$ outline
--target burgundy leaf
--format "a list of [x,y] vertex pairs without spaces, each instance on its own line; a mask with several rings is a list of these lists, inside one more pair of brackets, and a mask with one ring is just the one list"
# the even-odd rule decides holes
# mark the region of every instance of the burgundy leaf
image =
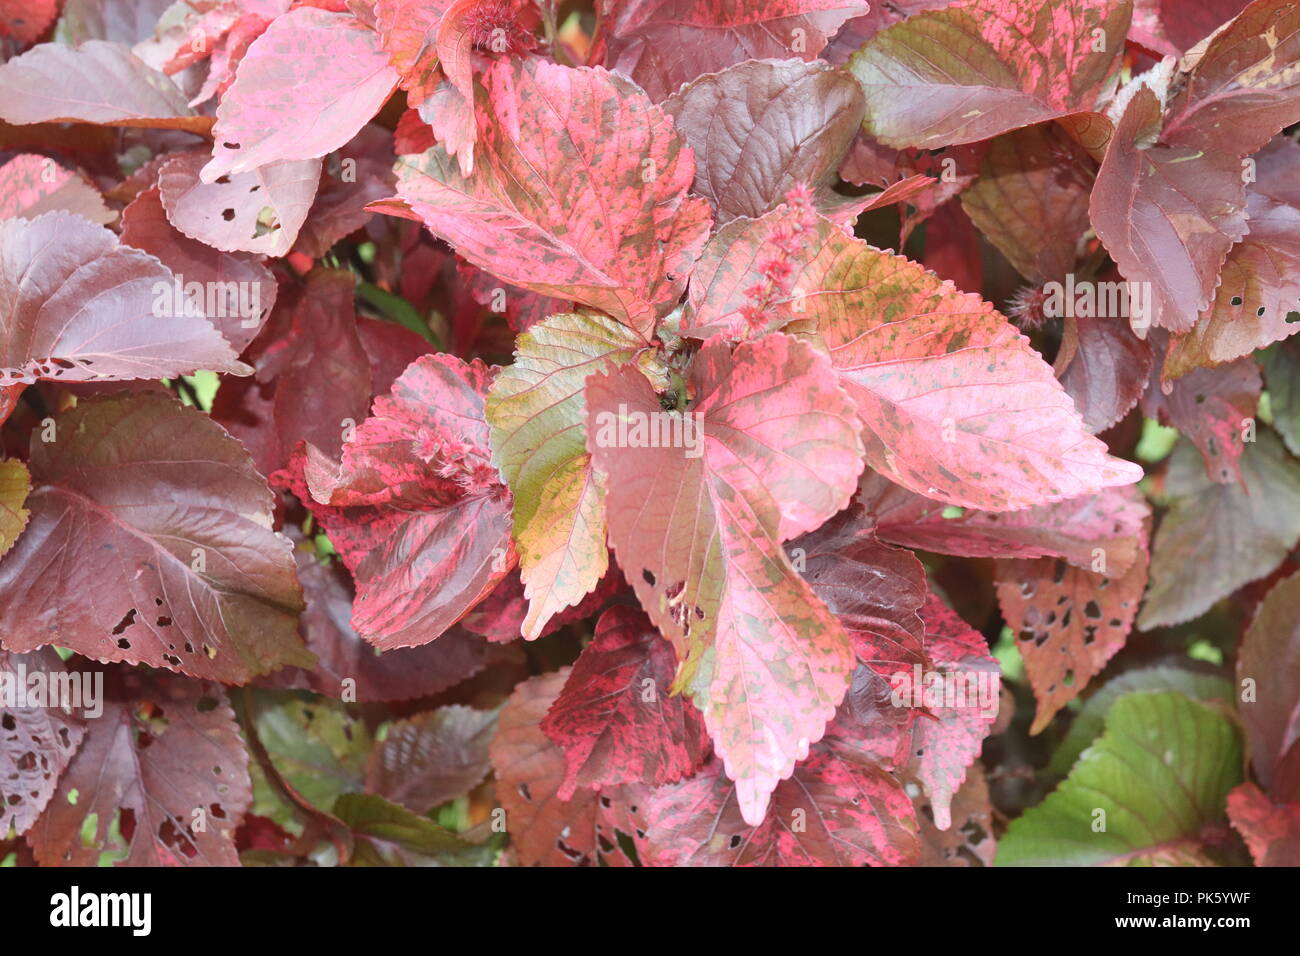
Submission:
[[1213,298],[1218,275],[1231,247],[1247,233],[1245,188],[1241,160],[1232,153],[1158,144],[1143,148],[1140,141],[1159,120],[1160,103],[1155,93],[1143,86],[1129,102],[1105,154],[1090,201],[1090,217],[1095,230],[1126,280],[1144,284],[1149,290],[1149,314],[1129,317],[1139,336],[1151,325],[1186,333]]
[[454,705],[418,714],[391,726],[383,742],[371,751],[366,774],[366,789],[420,814],[426,814],[435,807],[467,794],[489,774],[489,745],[496,731],[497,716],[495,712]]
[[237,374],[248,374],[229,345],[204,317],[175,295],[176,277],[153,256],[121,245],[110,231],[70,213],[53,212],[32,220],[12,219],[0,223],[0,292],[7,304],[0,318],[0,386],[46,378],[77,382],[169,377],[204,368]]
[[828,208],[841,199],[830,190],[838,167],[860,125],[864,106],[858,85],[845,73],[800,60],[750,60],[715,74],[699,77],[662,104],[697,156],[694,192],[710,200],[719,226],[741,216],[756,218],[780,203],[791,188],[800,185],[816,187]]
[[120,866],[238,866],[233,833],[252,801],[247,754],[234,715],[219,684],[115,668],[106,671],[104,714],[88,726],[85,740],[60,780],[59,788],[27,837],[40,864],[48,866],[97,866],[103,849],[121,854]]
[[294,631],[302,601],[288,541],[271,531],[273,496],[240,445],[206,416],[156,391],[84,401],[54,419],[55,440],[46,443],[36,431],[31,438],[32,492],[27,501],[32,514],[27,529],[0,565],[0,630],[5,648],[23,653],[48,644],[67,647],[96,660],[141,663],[237,685],[285,664],[310,666],[312,660]]
[[821,52],[830,37],[849,19],[867,11],[868,4],[859,0],[656,0],[622,4],[604,0],[598,5],[602,14],[607,66],[633,78],[657,103],[662,101],[688,81],[750,59],[785,58],[794,55],[811,61]]
[[[0,696],[0,829],[21,835],[29,829],[45,808],[85,735],[85,722],[71,705],[89,703],[79,692],[80,701],[60,698],[60,688],[79,686],[75,683],[81,675],[67,675],[63,662],[52,649],[43,649],[30,654],[13,654],[0,650],[0,687],[7,689]],[[40,698],[34,700],[29,697],[32,687],[42,688]]]
[[176,277],[184,292],[201,291],[201,300],[195,303],[236,351],[241,354],[262,328],[275,303],[278,290],[274,275],[264,264],[262,256],[243,252],[222,252],[182,234],[169,222],[157,187],[142,191],[122,212],[121,242],[157,257]]
[[147,66],[122,44],[90,39],[76,48],[56,43],[44,43],[0,66],[0,119],[13,124],[64,122],[180,130],[203,134],[211,128],[212,118],[197,115],[186,104],[184,95],[171,79]]

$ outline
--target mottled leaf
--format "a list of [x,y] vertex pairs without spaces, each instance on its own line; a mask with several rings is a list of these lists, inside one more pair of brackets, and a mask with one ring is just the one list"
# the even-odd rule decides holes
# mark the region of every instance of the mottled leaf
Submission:
[[693,774],[709,753],[708,736],[700,715],[689,700],[669,693],[677,666],[672,649],[639,610],[616,606],[602,615],[591,643],[582,651],[562,691],[540,725],[544,733],[565,752],[565,778],[557,793],[561,799],[571,799],[579,787],[600,790],[631,782],[658,788]]
[[[681,663],[674,689],[688,691],[701,711],[730,777],[737,782],[741,813],[755,826],[763,820],[769,794],[817,739],[845,693],[853,663],[848,637],[794,569],[779,543],[817,526],[846,504],[861,467],[858,423],[825,358],[792,338],[777,334],[732,348],[714,338],[693,359],[686,383],[693,400],[687,411],[667,411],[645,377],[635,367],[592,376],[587,383],[588,443],[595,467],[606,475],[609,534],[622,569],[654,623],[674,645]],[[677,441],[649,440],[649,427],[677,429]],[[618,430],[640,424],[641,440]]]
[[535,639],[553,614],[580,601],[598,583],[609,565],[605,537],[604,492],[587,454],[585,382],[592,373],[610,370],[632,359],[644,342],[631,330],[607,317],[592,312],[550,316],[518,337],[514,363],[498,374],[489,393],[486,408],[495,458],[514,495],[513,525],[523,579],[531,610],[522,625],[525,638]]
[[674,305],[711,224],[707,202],[685,196],[696,172],[691,153],[669,118],[626,79],[599,69],[573,69],[532,59],[511,58],[493,63],[477,91],[478,142],[474,173],[463,177],[444,148],[437,147],[419,157],[403,157],[397,195],[421,221],[473,263],[513,285],[600,308],[648,338],[656,317]]
[[383,741],[372,750],[367,767],[365,783],[367,790],[424,815],[437,806],[465,795],[484,780],[490,770],[488,748],[496,730],[497,712],[453,705],[421,713],[392,725]]
[[0,167],[0,220],[18,217],[33,219],[46,212],[63,211],[74,213],[102,225],[112,221],[117,215],[108,208],[98,190],[78,174],[64,168],[48,157],[32,154],[19,154]]

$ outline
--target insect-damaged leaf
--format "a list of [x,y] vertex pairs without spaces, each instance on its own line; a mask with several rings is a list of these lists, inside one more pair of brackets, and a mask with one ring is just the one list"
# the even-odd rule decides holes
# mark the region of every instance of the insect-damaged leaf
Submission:
[[496,461],[510,486],[514,499],[514,538],[520,552],[520,568],[530,608],[522,627],[525,638],[536,639],[553,614],[580,601],[599,581],[608,567],[604,509],[604,492],[587,451],[584,382],[595,372],[611,370],[630,360],[645,343],[625,325],[593,312],[550,316],[518,336],[514,363],[498,374],[488,395],[486,409]]
[[627,79],[600,69],[572,69],[534,59],[511,58],[493,63],[476,90],[479,137],[473,174],[464,177],[440,145],[419,157],[402,157],[397,194],[411,212],[470,261],[508,283],[548,295],[581,302],[607,312],[648,339],[656,317],[674,305],[711,224],[707,202],[685,195],[696,173],[691,153],[670,119]]
[[562,691],[542,722],[542,729],[565,753],[565,780],[557,792],[562,799],[571,799],[579,786],[594,789],[610,788],[623,783],[641,783],[655,788],[693,774],[709,751],[708,736],[698,710],[683,696],[668,693],[677,667],[672,649],[640,611],[625,607],[614,607],[601,616],[593,640],[581,653]]
[[1174,337],[1164,361],[1163,377],[1180,377],[1198,366],[1216,365],[1236,359],[1294,334],[1300,327],[1300,212],[1300,146],[1285,137],[1279,137],[1253,159],[1255,182],[1249,186],[1246,207],[1249,233],[1228,252],[1212,302],[1187,334]]
[[888,146],[930,148],[985,139],[1024,126],[1091,108],[1111,77],[1129,25],[1131,5],[1120,0],[1054,0],[1026,5],[1009,0],[979,0],[920,14],[876,34],[849,62],[849,68],[863,86],[867,102],[866,132]]
[[27,838],[42,865],[97,866],[105,849],[127,866],[238,866],[233,833],[251,803],[248,756],[232,711],[219,684],[111,667],[104,674],[104,715],[89,722],[83,743],[60,780],[59,787]]
[[[63,696],[63,688],[80,687],[75,676],[68,678],[63,663],[53,649],[43,649],[30,654],[13,654],[0,650],[0,685],[6,692],[0,695],[0,828],[7,833],[12,829],[21,836],[42,813],[85,734],[85,724],[75,707],[93,704],[78,692],[73,700]],[[39,696],[32,700],[35,687]]]
[[110,231],[71,213],[53,212],[32,220],[14,219],[0,223],[0,295],[7,304],[0,317],[0,386],[46,378],[67,381],[97,381],[174,376],[203,368],[237,374],[249,372],[215,328],[176,291],[177,278],[153,256],[121,245]]
[[237,685],[286,664],[310,666],[312,659],[295,632],[302,600],[288,540],[271,531],[273,496],[240,445],[206,416],[158,392],[87,400],[54,419],[55,440],[46,443],[36,431],[30,440],[33,489],[26,505],[32,513],[26,531],[0,564],[0,629],[6,649],[24,652],[49,644],[67,647],[96,660],[147,664]]
[[399,81],[377,34],[350,15],[309,7],[299,7],[279,17],[253,42],[240,63],[235,82],[222,98],[213,132],[213,159],[200,171],[203,181],[210,184],[223,175],[249,172],[279,161],[316,159],[346,144],[378,112]]
[[703,713],[718,752],[737,784],[741,811],[750,823],[761,824],[769,795],[818,737],[845,693],[854,661],[847,635],[792,567],[780,543],[817,526],[846,504],[862,467],[859,425],[824,356],[789,337],[777,334],[731,348],[724,340],[712,339],[694,358],[685,384],[693,402],[684,411],[668,411],[640,371],[632,367],[590,377],[587,384],[588,444],[595,467],[606,475],[610,538],[622,568],[649,616],[676,648],[680,666],[675,688],[689,692]]
[[290,251],[314,202],[320,180],[321,164],[319,159],[273,161],[247,172],[225,174],[208,183],[199,179],[205,160],[201,154],[187,153],[167,161],[159,173],[158,186],[170,223],[186,236],[225,252],[241,251],[281,257]]
[[626,805],[618,790],[605,793],[581,789],[568,801],[558,795],[565,773],[564,753],[543,733],[540,724],[563,687],[571,669],[567,668],[534,677],[518,684],[499,715],[497,733],[488,750],[497,781],[497,798],[504,809],[512,847],[522,864],[543,866],[628,865],[628,861],[619,845],[618,832],[630,838],[635,830],[629,819],[638,812],[636,805]]

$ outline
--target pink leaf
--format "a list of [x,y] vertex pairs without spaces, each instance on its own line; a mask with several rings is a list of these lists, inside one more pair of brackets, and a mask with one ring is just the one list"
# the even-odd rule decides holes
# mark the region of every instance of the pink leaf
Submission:
[[668,118],[625,79],[601,70],[568,68],[533,59],[496,61],[487,71],[479,94],[479,157],[472,176],[462,177],[440,146],[417,158],[406,158],[399,174],[399,195],[434,234],[452,244],[467,259],[505,281],[544,294],[581,301],[608,312],[648,338],[656,317],[674,305],[710,225],[707,203],[685,196],[695,171],[690,152]]
[[350,15],[301,6],[276,19],[247,50],[235,80],[218,107],[212,160],[200,171],[203,182],[212,183],[223,175],[250,172],[274,162],[317,159],[347,143],[377,113],[397,84],[398,77],[374,32]]
[[[686,384],[693,401],[686,411],[667,411],[641,372],[632,367],[592,376],[587,383],[588,443],[595,467],[607,476],[607,507],[610,537],[622,568],[648,614],[677,650],[680,666],[674,689],[688,690],[703,713],[717,749],[737,785],[742,812],[750,823],[761,823],[770,793],[820,735],[846,690],[853,661],[847,636],[790,564],[779,543],[815,527],[846,504],[861,466],[857,419],[823,357],[792,338],[776,334],[732,349],[723,340],[711,340],[693,359]],[[679,430],[676,443],[647,437],[650,428]],[[618,431],[639,424],[641,439]]]

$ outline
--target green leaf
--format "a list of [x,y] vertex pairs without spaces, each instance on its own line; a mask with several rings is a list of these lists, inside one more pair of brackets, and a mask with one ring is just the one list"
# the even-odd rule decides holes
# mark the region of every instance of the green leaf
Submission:
[[[290,785],[310,803],[327,812],[341,794],[362,790],[367,758],[371,748],[371,738],[362,720],[351,715],[341,703],[327,698],[304,698],[292,692],[258,692],[254,696],[254,709],[257,732],[275,767]],[[265,782],[259,774],[254,781],[254,811],[284,825],[296,821],[296,814]]]
[[610,371],[631,360],[644,343],[638,335],[614,319],[593,313],[553,314],[518,337],[514,363],[500,371],[487,396],[486,411],[495,458],[514,495],[513,523],[529,611],[522,627],[524,638],[535,639],[553,614],[578,602],[594,588],[608,568],[603,487],[592,467],[586,444],[586,403],[582,388],[592,373]]
[[333,808],[334,814],[350,826],[357,838],[351,866],[488,866],[496,850],[491,846],[472,844],[431,820],[373,794],[353,793],[340,796]]
[[1069,777],[1039,805],[1013,821],[998,847],[997,866],[1168,865],[1204,865],[1212,863],[1201,842],[1202,829],[1223,819],[1227,793],[1242,779],[1242,745],[1237,729],[1228,714],[1175,692],[1127,694],[1114,703],[1106,717],[1104,735],[1080,756]]
[[373,307],[384,317],[416,333],[440,350],[441,344],[426,322],[408,301],[371,283],[362,281],[358,286],[357,292],[362,301]]
[[1171,666],[1156,666],[1127,672],[1109,681],[1088,698],[1075,718],[1066,736],[1052,756],[1048,769],[1053,774],[1066,776],[1083,750],[1103,731],[1106,717],[1114,703],[1125,695],[1136,692],[1177,691],[1191,698],[1202,701],[1219,700],[1232,701],[1232,685],[1223,677]]

